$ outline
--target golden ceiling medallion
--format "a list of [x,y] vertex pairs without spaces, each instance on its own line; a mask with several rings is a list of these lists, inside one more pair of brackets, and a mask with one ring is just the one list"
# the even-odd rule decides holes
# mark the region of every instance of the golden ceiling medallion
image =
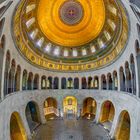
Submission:
[[79,23],[83,18],[84,13],[82,5],[80,4],[81,3],[75,0],[68,0],[64,2],[61,6],[59,12],[60,18],[62,21],[63,22],[68,25],[75,25]]
[[105,21],[105,8],[104,1],[102,0],[65,0],[67,1],[61,0],[40,0],[38,5],[37,16],[37,20],[40,28],[43,33],[46,37],[48,39],[55,44],[60,46],[71,47],[77,47],[88,43],[96,38],[100,33],[104,25]]

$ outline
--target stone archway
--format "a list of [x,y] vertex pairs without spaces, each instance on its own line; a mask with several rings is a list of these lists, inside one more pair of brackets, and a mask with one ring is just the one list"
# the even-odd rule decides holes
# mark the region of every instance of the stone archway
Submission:
[[56,99],[55,99],[51,97],[47,98],[44,102],[44,113],[46,120],[50,120],[54,119],[59,116],[59,112],[57,108],[57,103]]
[[125,110],[123,111],[122,111],[119,117],[118,123],[116,128],[115,137],[116,140],[129,140],[130,138],[130,134],[131,122],[129,113]]
[[27,121],[31,132],[39,125],[41,121],[40,122],[40,117],[39,108],[37,104],[35,102],[31,101],[27,104],[25,112]]
[[12,113],[10,120],[10,136],[11,140],[27,140],[27,138],[24,127],[22,123],[22,121],[18,113],[17,112],[13,112],[15,113]]
[[66,117],[71,118],[76,117],[77,113],[77,101],[76,97],[72,96],[69,96],[65,97],[63,101],[63,105],[64,117]]
[[32,90],[33,88],[33,73],[31,72],[29,72],[27,83],[27,88],[28,90]]
[[102,104],[100,116],[100,121],[99,119],[100,123],[101,123],[105,126],[104,127],[110,131],[111,129],[112,124],[115,114],[115,108],[112,102],[110,101],[106,101]]
[[82,114],[81,114],[83,118],[90,119],[94,119],[96,114],[97,104],[95,100],[93,98],[89,97],[85,99],[83,103],[83,107]]

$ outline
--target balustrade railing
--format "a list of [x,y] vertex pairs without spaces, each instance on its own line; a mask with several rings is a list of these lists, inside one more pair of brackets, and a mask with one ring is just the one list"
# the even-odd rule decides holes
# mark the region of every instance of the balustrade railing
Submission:
[[59,112],[58,109],[57,109],[54,107],[46,107],[48,108],[44,108],[44,114],[45,116],[51,114],[56,114],[54,115],[59,116]]

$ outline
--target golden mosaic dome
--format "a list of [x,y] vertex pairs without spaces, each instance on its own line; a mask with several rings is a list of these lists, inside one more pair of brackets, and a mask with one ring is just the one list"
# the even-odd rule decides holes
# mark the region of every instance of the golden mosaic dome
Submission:
[[117,58],[123,50],[127,41],[128,35],[128,23],[126,13],[120,1],[108,0],[34,0],[30,1],[26,0],[23,0],[18,6],[14,16],[13,25],[13,32],[14,30],[13,38],[16,43],[18,48],[23,56],[31,63],[42,68],[59,71],[69,71],[73,72],[78,71],[92,70],[100,68],[109,64]]
[[77,46],[84,45],[95,39],[98,36],[102,29],[105,21],[105,8],[103,0],[74,0],[66,0],[68,1],[60,0],[41,0],[39,3],[37,13],[37,18],[39,26],[41,30],[48,39],[55,44],[62,46],[73,47]]

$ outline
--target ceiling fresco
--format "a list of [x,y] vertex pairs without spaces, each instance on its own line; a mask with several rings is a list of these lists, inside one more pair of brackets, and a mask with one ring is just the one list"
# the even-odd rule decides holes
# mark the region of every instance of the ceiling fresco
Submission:
[[108,0],[29,0],[22,0],[17,7],[17,10],[15,11],[13,23],[13,38],[15,42],[17,47],[21,53],[24,58],[25,58],[31,63],[39,67],[44,68],[49,70],[73,72],[80,71],[92,70],[100,68],[110,63],[118,57],[121,53],[125,47],[128,37],[128,29],[129,27],[126,12],[123,7],[120,1]]

